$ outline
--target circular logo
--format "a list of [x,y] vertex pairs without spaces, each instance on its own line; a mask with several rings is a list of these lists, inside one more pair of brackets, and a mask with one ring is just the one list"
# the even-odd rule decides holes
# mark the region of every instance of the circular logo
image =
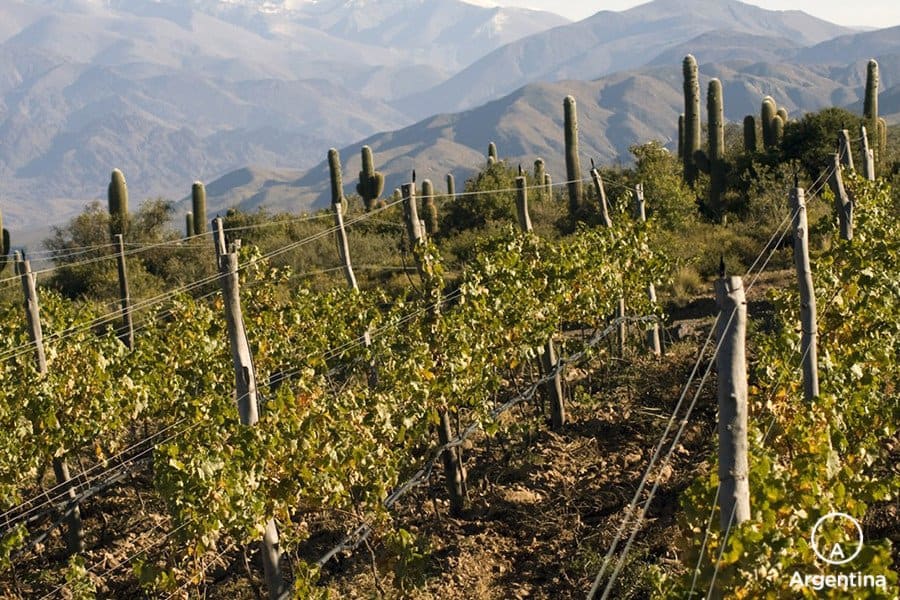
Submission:
[[[817,557],[828,564],[835,565],[842,565],[854,560],[862,550],[864,539],[862,527],[856,519],[846,513],[836,512],[831,512],[820,518],[812,528],[811,537],[811,546]],[[817,536],[823,525],[834,527],[845,530],[849,528],[848,523],[856,529],[856,550],[848,556],[844,547],[838,542],[824,549],[820,548],[817,542]],[[849,546],[852,541],[848,539],[845,543]]]

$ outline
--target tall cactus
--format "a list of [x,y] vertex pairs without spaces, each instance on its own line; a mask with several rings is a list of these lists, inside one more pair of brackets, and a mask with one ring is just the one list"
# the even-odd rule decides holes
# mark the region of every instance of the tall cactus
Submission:
[[448,173],[446,176],[446,184],[448,200],[452,203],[455,199],[455,180],[452,174]]
[[488,146],[487,163],[490,167],[491,166],[497,163],[499,159],[498,154],[497,147],[494,142],[490,142]]
[[886,136],[887,130],[885,120],[878,115],[879,66],[876,60],[870,59],[867,65],[867,74],[863,110],[863,115],[866,127],[874,136],[874,145],[876,152],[876,158],[886,151]]
[[190,211],[185,214],[185,237],[190,238],[195,236],[195,231],[194,229],[195,225],[193,215]]
[[359,182],[356,188],[358,195],[362,198],[366,212],[372,210],[376,205],[378,199],[383,192],[384,188],[384,174],[375,170],[373,154],[371,148],[367,145],[362,147],[361,151],[362,169],[359,174]]
[[0,231],[2,231],[2,236],[0,236],[0,273],[4,270],[10,258],[11,244],[9,231],[3,227],[2,212],[0,212]]
[[545,164],[542,158],[537,158],[534,162],[533,177],[533,181],[536,188],[536,198],[541,199],[543,198],[543,191],[542,187],[544,182],[545,168]]
[[728,168],[724,154],[725,147],[724,134],[724,106],[721,82],[714,78],[709,83],[707,100],[708,120],[708,148],[706,153],[699,149],[695,154],[695,161],[700,170],[709,174],[710,178],[708,208],[714,217],[721,218],[724,214],[724,196],[726,185],[726,176]]
[[564,99],[564,125],[565,155],[567,175],[567,184],[569,196],[569,213],[574,217],[579,213],[583,205],[583,190],[579,152],[577,114],[576,102],[574,97],[570,95]]
[[677,150],[677,158],[683,162],[684,158],[685,129],[685,116],[683,113],[678,116],[678,127]]
[[434,189],[432,183],[429,179],[424,179],[422,185],[423,219],[425,223],[426,232],[429,237],[435,236],[438,231],[438,213],[434,195]]
[[876,60],[872,59],[868,61],[864,101],[863,108],[863,115],[867,129],[874,132],[876,130],[878,118],[878,98],[879,76],[879,68]]
[[751,154],[757,152],[758,148],[756,121],[753,115],[748,115],[744,118],[743,127],[743,143],[745,153]]
[[342,178],[342,169],[338,149],[332,148],[327,152],[330,176],[331,190],[331,199],[332,205],[338,204],[342,204],[342,210],[346,213],[346,207],[344,202]]
[[122,234],[123,236],[127,233],[129,217],[128,208],[128,193],[125,178],[122,172],[118,169],[114,169],[111,174],[111,180],[108,189],[108,206],[110,218],[109,226],[111,238],[118,234]]
[[683,61],[683,84],[685,105],[683,154],[684,180],[688,185],[693,186],[697,178],[698,170],[695,160],[695,153],[701,148],[700,97],[700,92],[698,68],[696,60],[693,55],[687,55]]
[[783,124],[786,125],[788,122],[789,118],[787,109],[782,106],[777,109],[776,115],[781,118]]
[[195,181],[192,186],[192,203],[193,235],[201,235],[206,233],[207,229],[207,215],[206,192],[204,184],[199,181]]
[[773,149],[776,145],[773,130],[773,121],[777,114],[777,108],[774,99],[767,95],[762,101],[760,114],[763,142],[764,149]]
[[771,123],[771,130],[773,138],[773,147],[780,147],[784,136],[784,129],[786,121],[782,117],[780,114],[776,114]]

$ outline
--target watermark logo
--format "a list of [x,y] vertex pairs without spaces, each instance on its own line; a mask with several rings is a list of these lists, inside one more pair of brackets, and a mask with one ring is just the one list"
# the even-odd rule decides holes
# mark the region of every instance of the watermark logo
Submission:
[[[860,522],[846,513],[838,512],[831,512],[820,518],[815,524],[812,529],[810,541],[813,550],[818,558],[831,565],[843,565],[855,559],[862,550],[864,541],[863,531]],[[832,544],[821,542],[821,530],[836,527],[844,530],[855,529],[856,539],[848,538],[843,543],[839,541]],[[855,548],[851,553],[847,553],[849,548]]]
[[[817,558],[829,565],[840,566],[853,561],[862,551],[864,543],[864,536],[862,527],[858,520],[845,513],[839,512],[831,512],[821,517],[814,525],[810,535],[810,545]],[[791,586],[795,588],[808,588],[818,591],[825,589],[838,589],[846,591],[863,588],[880,588],[887,591],[887,582],[884,575],[873,575],[859,572],[832,574],[802,574],[795,570],[791,578]]]

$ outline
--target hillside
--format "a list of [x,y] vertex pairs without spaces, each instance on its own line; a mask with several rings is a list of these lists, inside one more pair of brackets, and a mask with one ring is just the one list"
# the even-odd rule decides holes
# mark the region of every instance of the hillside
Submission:
[[[458,182],[475,172],[484,162],[489,141],[497,143],[501,158],[530,167],[537,156],[544,158],[554,181],[560,181],[566,171],[562,158],[562,98],[571,93],[578,100],[581,153],[584,161],[592,157],[599,164],[630,163],[629,147],[637,141],[659,140],[674,152],[678,115],[684,110],[680,59],[672,64],[613,74],[590,82],[572,81],[530,84],[498,100],[470,110],[435,116],[395,131],[376,134],[341,149],[346,195],[355,193],[356,175],[360,168],[360,147],[368,144],[375,153],[376,167],[386,175],[386,194],[408,180],[413,168],[420,178],[431,178],[441,190],[446,173],[453,173]],[[697,53],[704,99],[706,82],[713,76],[723,81],[726,119],[739,123],[746,114],[758,114],[762,97],[771,95],[793,115],[837,105],[860,112],[865,75],[865,62],[838,68],[826,65],[807,66],[788,63],[756,63],[740,60],[706,64],[704,54]],[[273,209],[296,210],[295,206],[321,207],[330,202],[327,163],[323,160],[299,178],[279,174],[257,186],[208,198],[212,206],[223,208],[234,206],[251,208],[263,204]],[[882,114],[893,114],[900,85],[900,61],[885,60],[881,69]],[[253,200],[235,203],[244,193]]]
[[[549,13],[481,7],[456,0],[422,3],[409,0],[378,1],[384,10],[374,24],[362,18],[373,10],[363,2],[277,3],[248,0],[238,3],[213,0],[175,1],[11,0],[0,5],[0,174],[3,209],[13,227],[36,225],[35,203],[61,223],[90,200],[102,196],[112,167],[122,168],[138,200],[155,196],[179,197],[194,179],[213,179],[236,168],[257,164],[270,168],[307,168],[318,162],[323,148],[410,124],[413,119],[386,104],[387,100],[439,82],[463,65],[506,42],[567,21]],[[391,29],[384,24],[403,22],[406,28]]]
[[401,110],[423,117],[426,112],[450,112],[472,107],[534,81],[555,81],[565,79],[591,80],[611,73],[630,70],[643,66],[662,53],[706,33],[723,31],[785,39],[778,44],[809,46],[851,31],[797,11],[770,11],[733,0],[655,0],[622,12],[602,11],[580,22],[538,33],[498,49],[433,88],[395,102]]

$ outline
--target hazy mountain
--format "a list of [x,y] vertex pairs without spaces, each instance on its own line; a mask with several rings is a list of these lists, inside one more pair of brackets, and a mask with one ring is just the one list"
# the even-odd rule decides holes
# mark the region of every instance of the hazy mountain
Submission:
[[[678,116],[683,110],[681,59],[670,64],[610,75],[591,82],[575,81],[530,84],[500,99],[466,111],[435,116],[396,131],[373,135],[341,150],[346,194],[353,194],[360,165],[359,148],[365,143],[373,148],[377,168],[385,173],[388,192],[408,180],[414,168],[420,180],[428,177],[442,190],[445,174],[453,172],[461,187],[461,182],[484,164],[488,142],[496,141],[502,159],[530,168],[535,158],[542,157],[557,182],[565,175],[562,100],[568,93],[575,96],[578,103],[581,156],[586,165],[590,157],[603,164],[631,162],[630,145],[658,139],[674,151]],[[805,112],[836,105],[860,111],[866,65],[864,60],[845,67],[740,61],[706,63],[698,52],[703,100],[709,79],[716,76],[723,81],[726,119],[739,124],[746,114],[758,114],[763,96],[771,95],[795,117]],[[330,202],[327,165],[324,160],[300,177],[284,173],[270,173],[268,178],[243,188],[239,194],[223,185],[223,193],[209,196],[210,206],[253,208],[264,204],[274,209],[297,210],[297,206],[324,207]],[[900,56],[893,66],[882,70],[882,114],[895,114],[900,90]]]
[[[455,0],[322,0],[318,2],[253,0],[8,0],[0,5],[0,194],[9,226],[50,215],[54,222],[63,221],[87,201],[102,196],[112,167],[123,168],[136,201],[155,195],[178,197],[195,178],[210,179],[246,164],[261,164],[273,168],[306,168],[318,162],[323,148],[412,123],[413,119],[386,104],[385,100],[435,85],[461,61],[489,51],[506,42],[566,20],[541,12],[478,7]],[[434,47],[434,56],[424,55],[421,49]],[[46,210],[35,212],[36,201]]]
[[783,43],[808,46],[852,31],[797,11],[771,11],[733,0],[655,0],[622,12],[602,11],[580,22],[547,30],[499,48],[434,88],[398,101],[394,104],[403,111],[425,116],[425,111],[453,111],[475,106],[533,81],[553,81],[563,79],[590,80],[610,73],[624,71],[643,66],[664,52],[708,32],[723,31],[789,40]]

